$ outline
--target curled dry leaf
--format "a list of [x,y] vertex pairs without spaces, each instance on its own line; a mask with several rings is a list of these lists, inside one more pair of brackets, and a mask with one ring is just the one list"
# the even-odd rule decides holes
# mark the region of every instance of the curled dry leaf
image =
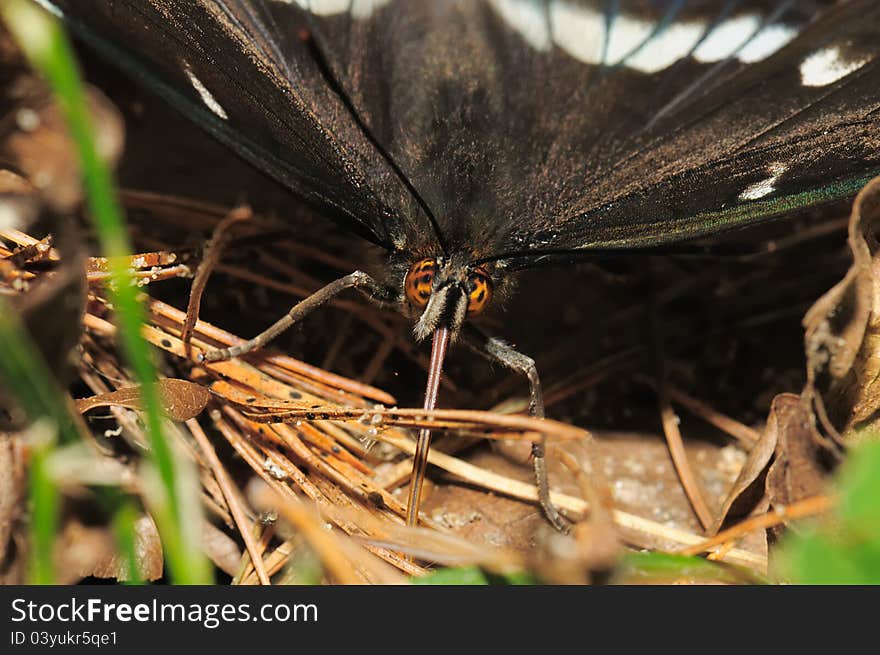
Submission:
[[[162,410],[170,419],[181,422],[194,418],[204,409],[210,399],[210,393],[204,386],[185,380],[168,378],[164,378],[157,381],[160,401]],[[120,406],[136,410],[143,410],[139,386],[134,386],[77,400],[76,405],[77,411],[84,413],[94,408],[112,406]]]
[[786,507],[804,499],[821,495],[825,490],[829,471],[828,454],[813,437],[813,426],[808,409],[804,403],[797,403],[789,408],[777,431],[778,439],[775,458],[768,471],[766,479],[766,493],[771,506],[777,508]]
[[880,359],[876,355],[880,331],[880,256],[876,232],[880,224],[880,178],[876,178],[860,192],[854,203],[849,225],[848,243],[853,257],[853,263],[845,277],[817,301],[805,315],[803,322],[806,331],[807,383],[804,394],[824,434],[838,441],[851,439],[854,429],[874,424],[880,403]]
[[764,482],[766,471],[777,447],[779,430],[787,423],[788,417],[800,403],[800,397],[794,394],[779,394],[773,400],[765,428],[759,440],[753,447],[736,480],[727,495],[715,520],[708,533],[713,536],[720,529],[727,519],[741,517],[750,513],[764,496]]
[[[143,514],[135,522],[134,542],[138,568],[141,580],[152,581],[161,578],[163,574],[163,554],[161,541],[156,527],[149,515]],[[120,557],[118,552],[115,548],[104,554],[103,558],[96,562],[88,575],[99,578],[112,578],[122,581],[128,580],[128,574],[126,562]]]
[[747,515],[764,514],[769,507],[782,508],[802,499],[820,495],[823,491],[827,470],[823,462],[826,452],[813,437],[813,426],[808,408],[799,395],[787,393],[777,395],[773,400],[765,429],[759,441],[750,452],[747,460],[724,502],[710,534],[716,534],[728,519],[738,519]]
[[115,540],[110,527],[102,525],[98,526],[87,525],[74,516],[66,520],[55,539],[54,548],[58,584],[72,584],[95,574],[96,568],[113,557],[115,549]]

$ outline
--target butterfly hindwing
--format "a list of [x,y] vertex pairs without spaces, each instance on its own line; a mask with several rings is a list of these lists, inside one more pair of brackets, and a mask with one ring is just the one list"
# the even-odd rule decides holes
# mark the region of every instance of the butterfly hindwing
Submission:
[[488,258],[514,254],[527,259],[549,251],[641,247],[704,235],[853,194],[880,169],[880,63],[874,60],[879,51],[880,4],[863,0],[844,2],[617,2],[509,0],[470,2],[440,0],[429,3],[373,3],[373,12],[313,12],[313,30],[335,76],[361,114],[437,212],[440,225],[455,247],[469,247]]

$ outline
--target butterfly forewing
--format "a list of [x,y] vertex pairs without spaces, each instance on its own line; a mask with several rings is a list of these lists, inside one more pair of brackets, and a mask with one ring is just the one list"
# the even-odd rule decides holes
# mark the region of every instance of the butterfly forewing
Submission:
[[401,205],[408,208],[409,196],[373,149],[325,79],[309,52],[304,13],[292,13],[285,17],[284,30],[272,20],[272,13],[260,2],[108,0],[100,3],[54,0],[44,3],[63,16],[77,33],[115,62],[169,100],[172,104],[250,161],[354,231],[388,248],[394,248],[402,218]]
[[278,0],[173,2],[122,0],[104,3],[51,0],[95,40],[112,43],[172,99],[260,167],[379,244],[420,257],[435,256],[441,243],[474,260],[510,257],[525,266],[552,252],[647,246],[716,232],[851,194],[880,169],[880,65],[877,61],[880,4],[872,0],[763,1],[417,0]]

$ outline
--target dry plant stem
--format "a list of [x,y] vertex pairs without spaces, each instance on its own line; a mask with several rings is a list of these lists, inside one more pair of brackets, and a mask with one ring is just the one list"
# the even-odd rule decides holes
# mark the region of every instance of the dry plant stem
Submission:
[[665,393],[661,392],[658,399],[660,412],[664,433],[671,456],[683,488],[688,499],[704,530],[713,524],[713,515],[704,498],[699,484],[690,465],[678,425],[678,419],[673,410]]
[[385,461],[382,457],[373,452],[360,440],[356,438],[340,426],[330,421],[315,421],[314,425],[328,435],[338,443],[356,455],[360,460],[370,464],[379,464]]
[[[138,283],[150,283],[178,278],[186,278],[191,276],[191,268],[186,264],[165,267],[159,270],[135,270],[130,274]],[[87,283],[92,284],[106,280],[110,278],[110,273],[103,271],[96,271],[87,273]]]
[[760,440],[760,433],[738,421],[715,410],[708,405],[676,388],[670,384],[667,389],[670,399],[680,404],[707,422],[740,441],[746,449],[750,449]]
[[312,515],[300,501],[286,498],[269,489],[264,489],[257,501],[266,508],[274,508],[297,529],[313,548],[330,574],[337,583],[347,585],[357,585],[362,584],[366,581],[354,573],[355,569],[341,548],[336,538],[325,530],[317,516]]
[[[366,522],[363,517],[371,517],[377,513],[375,509],[357,503],[349,496],[345,495],[329,481],[324,478],[320,478],[316,480],[318,486],[330,502],[320,508],[321,514],[329,521],[338,525],[346,531],[348,535],[357,539],[365,536],[369,538],[375,536],[371,522]],[[420,567],[397,551],[381,545],[361,542],[360,545],[406,574],[413,576],[421,576],[427,574],[427,569]],[[382,522],[397,526],[403,525],[403,521],[398,521],[396,517],[387,513],[377,512],[382,516]],[[339,510],[345,508],[352,510],[358,519],[354,520],[346,519]],[[344,525],[357,525],[357,530],[346,530]],[[433,531],[438,531],[436,526]]]
[[491,439],[517,439],[537,442],[542,435],[552,441],[563,441],[587,438],[589,433],[579,428],[550,419],[540,419],[519,415],[503,415],[481,410],[434,409],[430,415],[425,415],[423,409],[379,409],[371,410],[325,405],[292,409],[276,409],[255,403],[243,404],[236,396],[242,395],[235,393],[225,381],[218,381],[212,385],[212,390],[240,408],[250,421],[267,424],[292,423],[298,420],[316,420],[357,421],[366,413],[379,416],[383,427],[391,426],[418,429],[424,428],[467,431]]
[[[389,466],[375,475],[374,482],[379,486],[387,490],[394,489],[400,486],[408,480],[411,474],[412,468],[410,461],[406,459]],[[459,439],[446,446],[440,451],[448,455],[452,455],[473,444],[470,440]]]
[[[294,423],[298,421],[350,421],[363,424],[367,420],[379,431],[390,426],[417,428],[464,430],[486,438],[537,441],[542,434],[551,442],[590,438],[590,433],[580,428],[553,420],[520,415],[510,415],[480,410],[435,409],[427,412],[423,409],[408,408],[404,409],[377,407],[371,409],[325,404],[310,404],[301,400],[294,401],[282,399],[276,394],[259,396],[225,380],[218,380],[211,385],[211,391],[237,406],[249,420],[263,424]],[[233,380],[235,372],[230,369],[219,369],[219,363],[211,366]]]
[[[361,396],[379,402],[393,405],[396,401],[394,397],[381,390],[320,369],[288,356],[275,353],[263,353],[262,361],[323,385],[330,389],[344,391],[355,396]],[[182,358],[186,357],[181,343],[178,338],[145,325],[145,336],[154,345]],[[203,321],[197,321],[194,331],[220,343],[234,344],[244,342],[231,334]],[[184,312],[159,301],[150,299],[149,306],[152,314],[172,322],[175,326],[182,326],[185,316]],[[115,336],[115,326],[107,321],[87,312],[84,317],[85,327],[103,336],[110,337]],[[231,363],[219,362],[208,368],[234,365]],[[348,396],[345,401],[349,404],[355,403],[360,399]],[[244,366],[242,362],[236,366]]]
[[726,530],[720,532],[712,538],[694,546],[682,550],[680,554],[689,555],[696,555],[707,551],[716,546],[737,540],[758,529],[765,529],[796,519],[823,513],[828,511],[834,507],[836,501],[835,497],[822,495],[807,498],[796,502],[784,507],[779,507],[770,512],[757,516],[751,517]]
[[192,356],[190,342],[195,324],[198,319],[202,295],[209,278],[221,255],[223,248],[228,240],[229,231],[234,224],[244,220],[250,219],[253,215],[249,207],[243,206],[234,209],[220,222],[210,240],[205,247],[202,261],[198,268],[191,287],[186,317],[181,334],[185,353],[188,358]]
[[[177,226],[190,229],[207,230],[213,229],[229,212],[228,206],[205,202],[189,198],[134,189],[123,189],[119,195],[127,207],[150,210],[159,218]],[[354,269],[351,263],[322,249],[291,241],[287,241],[277,244],[281,249],[343,271]]]
[[[254,571],[252,564],[254,560],[250,552],[246,548],[240,555],[237,571],[230,583],[233,586],[240,586],[243,579]],[[264,534],[263,527],[259,522],[254,522],[251,528],[252,537],[257,540],[258,548],[262,553],[265,548],[262,538]],[[269,569],[266,566],[267,574]],[[264,565],[266,564],[264,558]]]
[[[154,268],[173,265],[179,263],[179,254],[168,249],[156,251],[136,253],[127,257],[129,265],[132,269]],[[110,261],[104,257],[89,257],[86,264],[87,268],[87,274],[106,272],[110,271]]]
[[[732,418],[716,410],[705,403],[697,399],[671,384],[667,383],[666,390],[670,399],[684,407],[708,423],[741,442],[748,451],[757,443],[761,436],[759,432]],[[635,375],[636,379],[656,389],[656,382],[645,375]]]
[[260,581],[264,585],[270,585],[271,581],[264,567],[261,554],[252,535],[252,527],[239,503],[237,495],[233,492],[231,480],[219,459],[212,445],[196,420],[191,418],[186,424],[204,455],[223,493],[230,511],[244,542]]
[[135,189],[120,189],[119,195],[121,200],[128,210],[141,209],[150,211],[163,220],[170,220],[171,216],[180,218],[172,224],[188,227],[192,230],[212,230],[228,214],[229,210],[228,206],[219,205],[189,198]]
[[594,520],[606,520],[610,519],[607,509],[600,500],[600,494],[586,474],[576,457],[570,453],[560,449],[558,456],[563,465],[573,474],[583,497],[589,503],[591,518]]
[[[276,548],[267,554],[265,558],[267,569],[271,575],[278,573],[286,563],[297,545],[302,542],[299,537],[295,537],[282,543]],[[257,580],[253,571],[249,571],[246,576],[239,582],[243,586],[250,586],[255,584]]]
[[[254,539],[257,539],[257,550],[260,554],[266,573],[270,576],[277,572],[272,565],[264,555],[271,541],[275,534],[274,524],[265,524],[260,520],[254,522],[251,531]],[[239,565],[238,572],[231,582],[232,585],[241,585],[246,584],[243,580],[252,580],[253,582],[262,584],[256,575],[252,563],[254,559],[247,550],[242,555]]]
[[312,470],[318,471],[352,495],[368,499],[371,494],[380,496],[387,507],[403,517],[406,509],[390,494],[383,489],[373,484],[371,480],[332,456],[324,457],[316,456],[302,441],[296,431],[285,425],[280,424],[272,426],[272,431],[282,439],[285,446],[292,452]]
[[[272,448],[261,445],[262,459],[254,445],[254,440],[246,438],[237,432],[219,416],[213,417],[214,424],[240,455],[263,480],[281,494],[295,496],[290,487],[269,475],[262,465],[267,460],[279,468],[321,509],[333,504],[345,501],[348,497],[336,488],[330,479],[320,486],[312,481],[286,457]],[[383,548],[366,546],[371,552],[410,575],[424,575],[426,570],[392,552]],[[233,410],[224,407],[224,413],[234,421],[237,428],[248,432],[255,437],[259,437],[263,434],[257,430],[261,427],[248,422]],[[335,522],[348,535],[361,535],[362,531],[356,524]],[[322,481],[318,476],[317,481]]]
[[723,544],[722,544],[714,551],[708,554],[707,555],[707,559],[713,561],[723,561],[727,555],[734,546],[736,541],[729,541]]
[[678,425],[679,421],[671,406],[669,398],[667,364],[665,355],[662,328],[658,314],[658,294],[655,288],[656,284],[655,262],[649,259],[650,285],[648,318],[650,327],[651,342],[655,365],[657,384],[657,402],[664,434],[673,463],[684,491],[703,529],[708,530],[713,523],[713,514],[706,503],[700,486],[689,463]]

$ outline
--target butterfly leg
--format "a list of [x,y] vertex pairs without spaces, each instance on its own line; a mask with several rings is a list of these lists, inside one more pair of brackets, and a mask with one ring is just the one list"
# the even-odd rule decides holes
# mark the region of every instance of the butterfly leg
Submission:
[[[526,376],[528,380],[530,392],[529,414],[538,418],[544,418],[544,406],[540,380],[534,360],[497,338],[488,337],[472,326],[464,325],[461,336],[465,343],[482,355]],[[570,528],[551,501],[546,460],[546,436],[542,434],[539,440],[531,445],[539,501],[546,516],[555,528],[563,532],[568,532]]]
[[222,361],[260,349],[294,324],[343,291],[350,288],[356,288],[378,302],[388,301],[390,291],[362,271],[356,271],[324,286],[292,307],[289,312],[266,330],[250,340],[234,346],[207,351],[200,356],[200,361],[209,362]]

